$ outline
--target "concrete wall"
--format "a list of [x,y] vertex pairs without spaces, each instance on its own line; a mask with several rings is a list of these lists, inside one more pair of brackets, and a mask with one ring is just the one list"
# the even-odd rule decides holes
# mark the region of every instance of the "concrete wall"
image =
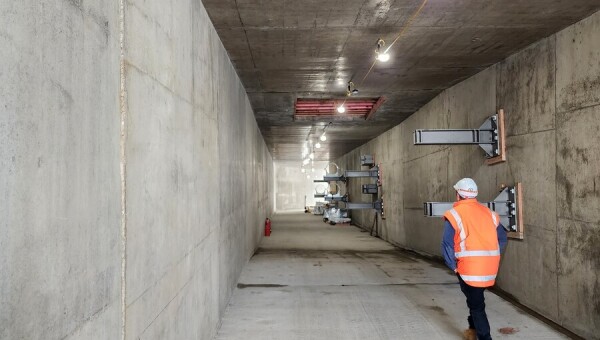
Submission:
[[[497,286],[511,294],[520,302],[561,325],[586,338],[599,339],[600,319],[600,143],[597,132],[600,126],[600,12],[535,44],[442,93],[400,125],[341,158],[338,163],[345,168],[358,168],[360,154],[373,154],[383,166],[383,191],[387,219],[383,222],[382,237],[394,244],[429,254],[440,255],[441,220],[423,218],[422,203],[426,201],[452,201],[454,197],[452,186],[461,177],[473,177],[479,185],[481,200],[494,199],[501,184],[512,184],[518,181],[524,184],[525,240],[511,240],[502,262]],[[500,107],[506,110],[508,162],[493,166],[484,166],[482,152],[476,146],[412,146],[412,132],[419,128],[476,128]],[[366,227],[372,224],[373,212],[352,213],[354,221]],[[358,184],[350,189],[355,198],[360,193]]]
[[0,274],[0,339],[105,339],[210,338],[215,332],[241,270],[259,242],[265,217],[272,213],[272,159],[258,129],[247,96],[200,1],[122,1],[96,1],[46,0],[42,1],[4,2],[0,5],[0,94]]
[[306,166],[306,173],[301,173],[301,162],[287,161],[274,161],[275,195],[275,210],[279,212],[290,211],[303,211],[305,206],[314,206],[317,201],[323,202],[324,200],[319,198],[315,198],[315,188],[320,185],[326,187],[326,183],[314,183],[314,179],[322,179],[325,173],[325,168],[329,162],[314,162],[314,167],[315,171],[313,173],[310,165]]
[[25,339],[92,338],[119,339],[121,331],[121,269],[120,224],[121,215],[119,161],[119,9],[116,1],[1,1],[0,6],[0,158],[0,339]]

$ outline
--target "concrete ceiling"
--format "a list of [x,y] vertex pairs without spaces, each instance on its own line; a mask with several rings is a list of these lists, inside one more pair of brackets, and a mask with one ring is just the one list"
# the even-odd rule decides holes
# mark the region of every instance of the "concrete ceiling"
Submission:
[[336,158],[400,123],[443,90],[473,75],[536,41],[552,34],[600,9],[599,0],[429,0],[418,17],[391,49],[392,59],[386,63],[377,63],[366,79],[361,82],[374,60],[374,52],[378,38],[384,39],[389,45],[421,4],[421,0],[202,0],[210,17],[247,91],[261,131],[274,158],[281,160],[300,160],[303,143],[309,134],[316,138],[326,122],[293,121],[295,98],[344,98],[347,81],[352,79],[360,90],[359,97],[374,97],[385,96],[387,100],[369,121],[334,122],[327,130],[328,139],[323,148],[316,150],[316,159],[327,160]]

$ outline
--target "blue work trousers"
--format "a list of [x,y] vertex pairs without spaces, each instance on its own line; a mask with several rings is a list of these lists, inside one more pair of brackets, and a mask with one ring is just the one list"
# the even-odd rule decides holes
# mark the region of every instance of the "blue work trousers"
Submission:
[[485,288],[471,286],[464,282],[461,277],[458,275],[461,290],[466,297],[466,300],[470,313],[468,318],[469,328],[476,330],[478,340],[491,340],[490,328],[485,309],[485,301],[484,294]]

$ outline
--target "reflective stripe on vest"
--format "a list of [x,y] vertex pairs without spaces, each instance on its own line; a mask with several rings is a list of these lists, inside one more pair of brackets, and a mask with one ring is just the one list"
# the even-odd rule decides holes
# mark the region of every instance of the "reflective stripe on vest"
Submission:
[[491,281],[496,279],[496,275],[478,276],[468,275],[464,275],[460,274],[460,276],[465,282],[469,281],[474,282],[484,282]]
[[500,256],[500,251],[499,249],[497,250],[490,250],[492,251],[484,250],[476,250],[466,251],[456,252],[455,255],[458,258],[464,257],[485,256]]
[[466,236],[466,235],[462,221],[462,220],[457,211],[454,208],[449,210],[456,222],[459,230],[460,240],[460,246],[461,252],[467,251],[466,250],[465,244]]
[[496,227],[498,227],[499,224],[497,220],[496,213],[492,212],[492,216],[493,222]]

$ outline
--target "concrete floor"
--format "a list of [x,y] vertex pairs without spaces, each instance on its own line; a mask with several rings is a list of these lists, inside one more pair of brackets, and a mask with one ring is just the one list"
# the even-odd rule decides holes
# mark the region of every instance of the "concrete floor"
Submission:
[[[280,214],[273,219],[273,234],[262,242],[259,249],[245,268],[222,321],[223,322],[216,339],[459,339],[466,324],[467,309],[455,277],[441,265],[430,263],[398,250],[389,244],[353,226],[331,226],[322,222],[320,217],[306,214]],[[487,311],[493,332],[492,337],[500,339],[564,339],[568,338],[493,293],[486,292]]]

